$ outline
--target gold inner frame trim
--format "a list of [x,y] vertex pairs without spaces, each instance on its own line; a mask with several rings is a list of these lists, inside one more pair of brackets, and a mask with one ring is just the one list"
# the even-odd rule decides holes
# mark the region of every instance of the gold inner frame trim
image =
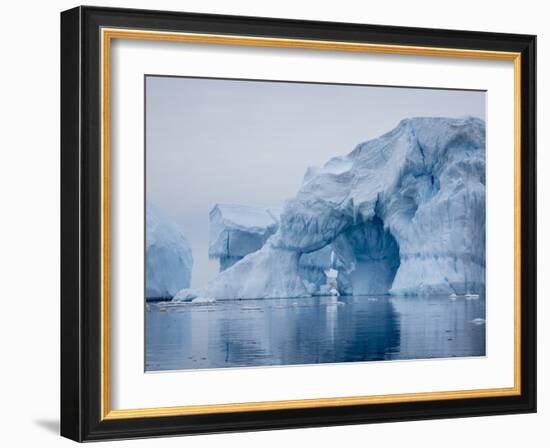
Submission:
[[[316,40],[272,38],[244,36],[151,31],[133,29],[101,28],[101,35],[101,248],[101,382],[101,420],[193,415],[236,412],[295,409],[390,403],[510,396],[521,394],[521,198],[521,53],[449,48],[409,46]],[[514,66],[514,306],[514,387],[396,394],[271,401],[127,409],[111,409],[110,322],[110,155],[111,148],[110,135],[110,52],[112,39],[119,39],[247,46],[389,54],[436,57],[449,57],[513,61]]]

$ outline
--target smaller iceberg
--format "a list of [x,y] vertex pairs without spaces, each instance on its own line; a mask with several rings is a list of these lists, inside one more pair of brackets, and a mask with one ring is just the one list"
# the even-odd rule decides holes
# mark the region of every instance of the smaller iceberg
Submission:
[[147,205],[146,210],[146,299],[171,299],[179,290],[190,287],[193,260],[191,246],[180,228],[166,217],[155,206]]
[[280,210],[275,208],[265,208],[231,204],[216,204],[210,212],[209,247],[209,258],[219,260],[220,272],[224,271],[249,254],[259,250],[265,243],[270,236],[276,232],[279,222]]

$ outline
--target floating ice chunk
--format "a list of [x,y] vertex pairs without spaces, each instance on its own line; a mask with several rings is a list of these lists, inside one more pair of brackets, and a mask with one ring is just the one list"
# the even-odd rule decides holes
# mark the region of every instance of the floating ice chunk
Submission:
[[486,323],[485,319],[481,318],[476,318],[470,321],[470,322],[475,325],[482,325]]
[[333,285],[327,284],[325,284],[320,286],[318,292],[314,295],[325,296],[338,296],[340,295],[337,289],[332,286]]
[[182,289],[174,296],[172,300],[175,302],[189,302],[199,297],[199,292],[193,289]]
[[203,305],[215,303],[217,301],[213,298],[201,297],[197,297],[193,299],[192,298],[191,303],[194,305]]
[[257,306],[243,306],[239,309],[241,309],[241,311],[262,311],[262,308]]

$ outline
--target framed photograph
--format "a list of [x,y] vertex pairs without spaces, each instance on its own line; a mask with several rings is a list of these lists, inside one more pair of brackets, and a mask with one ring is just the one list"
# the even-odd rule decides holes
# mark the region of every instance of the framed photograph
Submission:
[[61,13],[61,233],[62,237],[61,434],[76,441],[536,412],[536,319],[535,36],[90,7],[79,7]]

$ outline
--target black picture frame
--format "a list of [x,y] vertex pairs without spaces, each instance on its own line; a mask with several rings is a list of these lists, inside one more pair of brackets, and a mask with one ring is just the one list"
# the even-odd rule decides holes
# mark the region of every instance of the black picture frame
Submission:
[[[324,22],[92,7],[77,7],[61,14],[61,435],[80,441],[290,428],[536,412],[536,299],[537,295],[536,208],[536,36],[526,35]],[[109,419],[102,419],[101,388],[101,204],[100,101],[101,97],[100,30],[105,27],[293,39],[318,40],[510,52],[521,53],[521,237],[520,241],[521,303],[521,354],[520,363],[521,393],[513,396],[435,400],[429,401],[204,414],[196,415]]]

